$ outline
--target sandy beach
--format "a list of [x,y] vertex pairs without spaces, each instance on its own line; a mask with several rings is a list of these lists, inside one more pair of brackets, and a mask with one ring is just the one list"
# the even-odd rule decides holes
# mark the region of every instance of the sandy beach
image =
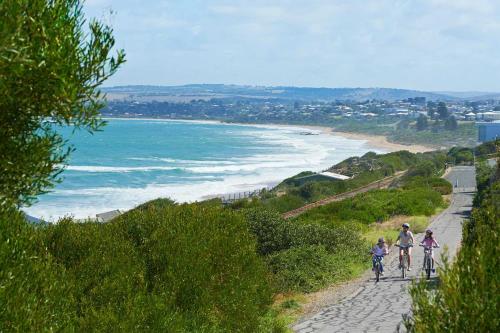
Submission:
[[402,150],[406,150],[414,153],[418,153],[430,151],[435,150],[435,148],[425,146],[421,145],[408,145],[400,144],[389,142],[385,136],[362,134],[363,133],[342,132],[334,131],[333,128],[328,127],[324,126],[313,126],[305,125],[303,126],[297,126],[300,127],[307,128],[313,130],[318,130],[328,134],[333,135],[340,136],[348,139],[361,140],[367,141],[368,145],[374,148],[382,149],[390,152]]
[[177,122],[197,123],[218,124],[238,125],[245,126],[278,127],[291,127],[308,129],[318,131],[320,131],[325,134],[334,135],[350,139],[367,141],[369,146],[390,152],[394,151],[405,150],[415,153],[425,152],[435,150],[435,148],[419,145],[408,145],[389,142],[385,136],[348,132],[342,132],[334,131],[333,128],[325,126],[289,124],[273,124],[251,123],[237,123],[214,120],[193,120],[154,118],[120,118],[106,117],[102,119],[110,120],[115,119],[140,120],[166,121]]
[[421,145],[408,145],[389,142],[385,136],[377,135],[371,135],[360,133],[346,132],[334,131],[334,129],[330,127],[324,126],[289,124],[275,124],[241,123],[233,123],[219,122],[224,124],[243,125],[261,126],[266,127],[266,126],[279,127],[291,127],[309,129],[315,131],[320,131],[325,134],[338,136],[349,139],[367,141],[367,144],[371,147],[383,150],[389,152],[405,150],[415,153],[419,153],[436,150],[435,148]]

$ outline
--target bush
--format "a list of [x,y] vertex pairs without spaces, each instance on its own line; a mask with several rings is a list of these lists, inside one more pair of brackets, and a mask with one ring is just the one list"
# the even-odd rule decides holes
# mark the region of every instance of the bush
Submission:
[[343,222],[352,221],[356,221],[365,224],[384,221],[393,216],[398,215],[424,215],[428,216],[432,215],[437,208],[444,205],[443,199],[439,193],[429,188],[414,188],[406,190],[399,189],[381,190],[373,190],[342,201],[315,208],[299,216],[298,219],[303,222],[308,221],[313,221],[327,226]]
[[471,148],[458,147],[454,147],[449,150],[448,155],[454,162],[456,164],[469,164],[473,162],[474,158],[473,151]]
[[435,164],[428,160],[425,160],[410,168],[405,176],[405,178],[417,177],[428,177],[435,176],[437,173],[437,169],[435,165]]
[[361,253],[366,253],[366,246],[360,237],[360,233],[354,229],[346,226],[334,226],[328,227],[315,224],[308,224],[304,225],[300,224],[291,224],[289,233],[291,245],[293,247],[300,247],[314,245],[322,245],[329,253],[347,255],[347,254],[354,255]]
[[250,231],[257,237],[257,250],[259,254],[264,255],[290,248],[291,243],[289,232],[289,223],[282,218],[280,214],[274,211],[271,211],[259,209],[251,209],[245,211],[245,215]]
[[35,228],[25,222],[19,213],[0,214],[0,331],[121,331],[125,332],[146,331],[183,332],[261,332],[283,329],[268,310],[272,300],[270,280],[265,262],[257,256],[255,240],[248,230],[246,222],[241,214],[209,204],[200,204],[162,207],[152,204],[123,214],[109,223],[102,224],[91,222],[76,223],[69,219],[61,220],[58,224]]
[[461,249],[452,265],[444,257],[443,266],[440,270],[440,282],[436,290],[432,290],[428,284],[423,282],[413,285],[411,292],[413,303],[413,317],[405,323],[411,332],[495,332],[500,329],[498,289],[500,282],[500,275],[496,269],[500,264],[498,253],[500,241],[499,234],[498,204],[500,200],[500,181],[486,189],[478,208],[474,209],[470,220],[463,225],[463,240]]
[[[63,219],[57,224],[49,226],[43,230],[45,237],[45,245],[57,261],[64,266],[71,279],[72,287],[72,295],[77,302],[78,316],[78,326],[80,330],[89,331],[108,331],[118,328],[124,331],[130,323],[130,318],[134,318],[137,314],[136,303],[138,297],[146,298],[147,293],[144,275],[144,265],[133,244],[129,241],[111,224],[103,224],[91,222],[83,223],[76,223],[69,219]],[[144,322],[134,322],[139,327],[146,328]],[[145,309],[147,312],[152,309]]]
[[50,254],[44,250],[41,237],[34,227],[25,221],[22,214],[14,211],[0,212],[0,332],[61,331],[73,331],[75,327],[76,310],[74,297],[72,295],[72,286],[63,267],[54,262]]
[[141,212],[133,212],[115,220],[119,230],[123,230],[127,238],[139,246],[138,250],[146,265],[146,281],[149,290],[156,294],[165,295],[173,302],[175,312],[179,312],[194,320],[196,325],[191,329],[205,327],[223,331],[255,331],[260,319],[266,312],[271,300],[271,291],[266,278],[266,267],[256,253],[256,245],[241,214],[211,205],[182,205],[159,211],[151,209]]
[[403,189],[410,189],[414,188],[425,187],[430,188],[436,191],[442,195],[447,195],[452,193],[452,184],[445,179],[437,177],[432,177],[428,178],[419,176],[408,179],[404,180]]
[[278,291],[285,292],[295,291],[304,292],[309,292],[317,290],[336,280],[340,280],[345,272],[341,267],[344,263],[341,256],[334,256],[328,253],[325,247],[320,245],[314,245],[310,246],[302,246],[293,248],[273,254],[268,259],[269,266],[274,275],[275,283]]

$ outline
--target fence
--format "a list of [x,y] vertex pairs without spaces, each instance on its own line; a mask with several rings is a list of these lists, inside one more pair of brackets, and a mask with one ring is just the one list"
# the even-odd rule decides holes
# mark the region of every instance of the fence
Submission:
[[229,204],[238,200],[245,199],[249,199],[255,197],[260,197],[262,193],[262,192],[271,190],[274,187],[270,186],[267,186],[260,189],[252,191],[248,191],[232,193],[222,195],[216,197],[221,200],[223,204]]

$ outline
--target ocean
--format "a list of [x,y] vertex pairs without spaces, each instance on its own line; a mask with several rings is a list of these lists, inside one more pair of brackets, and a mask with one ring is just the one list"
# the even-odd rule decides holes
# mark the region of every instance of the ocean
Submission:
[[71,156],[69,164],[63,173],[64,180],[49,193],[40,196],[38,202],[24,210],[30,215],[53,221],[68,215],[77,218],[95,217],[95,214],[117,209],[124,210],[130,209],[146,201],[161,197],[168,197],[178,202],[189,202],[203,200],[210,196],[254,190],[273,185],[302,171],[321,171],[348,157],[372,151],[381,152],[377,149],[371,149],[365,141],[348,139],[325,133],[319,130],[290,126],[225,124],[212,122],[133,119],[108,119],[108,123],[102,131],[91,134],[85,131],[73,133],[68,129],[62,132],[77,149]]

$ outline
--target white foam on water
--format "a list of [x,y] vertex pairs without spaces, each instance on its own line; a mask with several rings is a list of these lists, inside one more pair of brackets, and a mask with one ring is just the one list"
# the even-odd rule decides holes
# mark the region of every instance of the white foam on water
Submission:
[[66,170],[97,173],[99,172],[104,173],[121,173],[141,171],[151,171],[160,170],[164,171],[177,169],[176,167],[154,166],[127,167],[97,166],[88,166],[70,165],[66,167]]
[[275,184],[302,171],[321,171],[353,155],[361,155],[372,149],[366,146],[366,141],[348,139],[318,132],[317,135],[299,135],[303,131],[312,132],[306,128],[265,125],[257,125],[261,128],[273,129],[273,131],[246,131],[242,134],[255,141],[258,149],[258,143],[274,146],[275,153],[269,153],[268,147],[264,153],[255,148],[255,155],[244,157],[228,157],[223,160],[192,160],[174,159],[168,156],[148,157],[132,157],[128,159],[146,162],[164,163],[164,165],[123,167],[109,166],[69,166],[68,170],[84,172],[117,172],[121,173],[158,171],[179,169],[183,171],[183,175],[173,178],[182,179],[192,179],[182,183],[153,183],[138,187],[131,187],[119,183],[116,188],[108,186],[76,189],[57,189],[46,196],[53,196],[58,200],[49,200],[25,209],[28,214],[54,221],[59,217],[71,215],[77,218],[95,217],[95,213],[100,213],[116,209],[127,210],[147,201],[161,197],[168,197],[178,202],[189,202],[201,200],[209,196],[257,190],[271,184]]

